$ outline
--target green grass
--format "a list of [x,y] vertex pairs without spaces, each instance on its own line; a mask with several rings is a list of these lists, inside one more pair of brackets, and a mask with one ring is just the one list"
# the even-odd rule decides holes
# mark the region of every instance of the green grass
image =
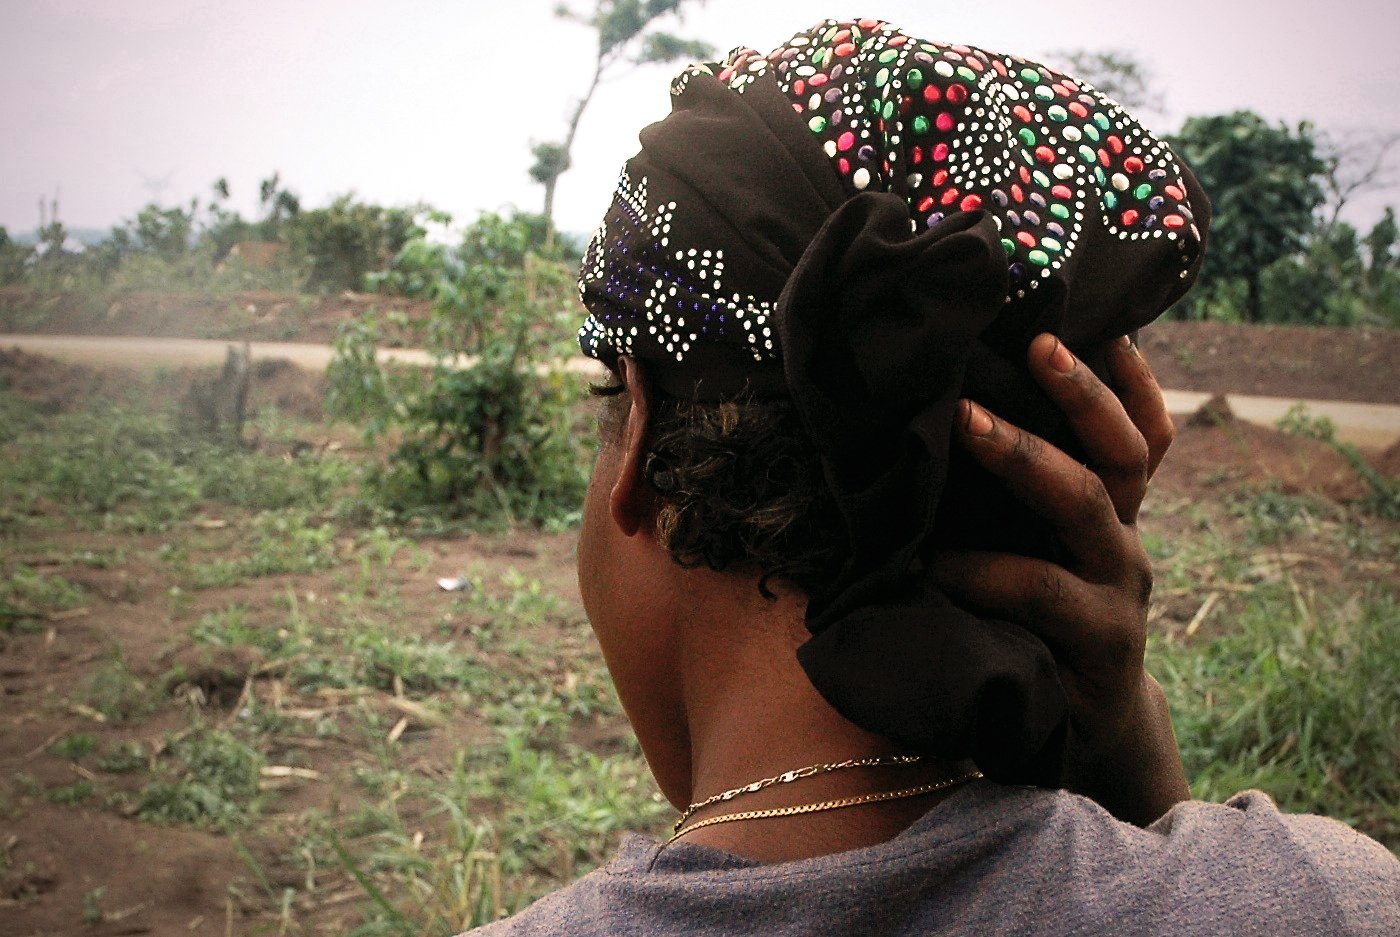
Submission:
[[86,598],[82,588],[58,575],[43,573],[21,564],[0,580],[0,631],[37,631],[48,614],[80,607]]
[[1318,598],[1284,584],[1257,588],[1232,617],[1229,631],[1201,642],[1154,640],[1149,657],[1168,694],[1194,796],[1217,802],[1243,789],[1260,788],[1274,797],[1285,810],[1322,813],[1351,823],[1394,848],[1400,847],[1400,725],[1400,610],[1394,595],[1377,588]]
[[168,743],[166,754],[170,760],[162,766],[168,777],[147,784],[140,793],[137,811],[142,820],[159,823],[188,823],[200,825],[238,824],[257,813],[261,806],[258,785],[264,758],[258,751],[226,730],[202,726]]
[[332,454],[284,458],[214,443],[183,431],[172,414],[143,412],[132,405],[107,403],[84,411],[58,415],[13,433],[0,466],[0,489],[7,491],[5,518],[12,524],[43,509],[61,511],[69,521],[85,527],[102,527],[133,532],[165,530],[192,515],[201,502],[212,501],[257,511],[325,509],[354,479],[355,469],[350,461]]

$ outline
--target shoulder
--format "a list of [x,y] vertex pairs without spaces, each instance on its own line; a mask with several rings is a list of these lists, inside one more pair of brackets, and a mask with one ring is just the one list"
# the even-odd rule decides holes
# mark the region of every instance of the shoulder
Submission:
[[1382,845],[1338,821],[1319,816],[1282,813],[1267,794],[1248,790],[1219,805],[1192,801],[1178,806],[1147,830],[1159,837],[1166,856],[1175,858],[1178,884],[1185,890],[1204,899],[1254,891],[1265,907],[1297,903],[1313,914],[1337,923],[1328,933],[1367,935],[1400,933],[1400,860]]

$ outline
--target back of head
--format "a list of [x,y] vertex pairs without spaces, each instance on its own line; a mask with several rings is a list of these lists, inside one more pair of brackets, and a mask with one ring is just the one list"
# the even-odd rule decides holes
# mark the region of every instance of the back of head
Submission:
[[1016,781],[1053,781],[1065,724],[1065,701],[1047,648],[1024,628],[959,609],[929,582],[926,559],[934,548],[952,543],[1054,557],[1059,544],[988,475],[960,459],[948,445],[956,400],[969,396],[1070,452],[1076,449],[1065,422],[1025,371],[1025,349],[1036,334],[1050,331],[1092,364],[1095,346],[1147,324],[1188,291],[1201,264],[1210,206],[1189,170],[1124,110],[1085,84],[1019,57],[915,39],[880,21],[823,22],[766,55],[740,47],[721,63],[694,65],[675,79],[672,115],[641,132],[642,149],[623,170],[616,197],[585,256],[579,289],[590,314],[579,335],[582,349],[615,369],[620,355],[638,359],[665,398],[653,423],[647,474],[661,496],[660,531],[680,561],[746,567],[791,579],[807,593],[810,640],[798,654],[811,680],[832,705],[858,725],[946,759],[973,757],[990,776]]

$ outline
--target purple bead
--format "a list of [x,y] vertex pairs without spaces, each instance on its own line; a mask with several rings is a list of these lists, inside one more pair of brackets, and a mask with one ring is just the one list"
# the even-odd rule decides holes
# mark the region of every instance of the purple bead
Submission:
[[1042,209],[1046,208],[1048,203],[1044,196],[1037,192],[1032,192],[1029,197],[1030,201],[1038,207]]
[[1060,224],[1051,222],[1046,227],[1047,233],[1062,239],[1066,236],[1065,230]]
[[1033,226],[1039,226],[1041,223],[1041,218],[1037,213],[1030,211],[1026,211],[1023,216],[1026,223]]
[[863,161],[871,161],[875,156],[876,151],[873,145],[867,144],[860,147],[857,154],[859,159]]
[[998,189],[991,192],[991,197],[997,205],[1004,208],[1009,205],[1009,197],[1005,191]]
[[1013,211],[1008,211],[1006,217],[1014,227],[1020,227],[1022,223],[1021,216],[1016,211],[1012,210]]

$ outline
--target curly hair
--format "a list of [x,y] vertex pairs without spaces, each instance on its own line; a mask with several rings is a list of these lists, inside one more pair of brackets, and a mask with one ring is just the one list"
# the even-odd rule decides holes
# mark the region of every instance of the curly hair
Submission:
[[[681,566],[758,572],[764,595],[771,580],[783,580],[808,593],[837,575],[844,550],[844,537],[836,506],[823,480],[820,462],[790,401],[742,398],[715,404],[684,401],[656,392],[644,445],[643,476],[657,495],[656,530],[659,541]],[[628,404],[624,386],[616,383],[593,389],[604,400],[601,429],[605,444],[619,436]]]

